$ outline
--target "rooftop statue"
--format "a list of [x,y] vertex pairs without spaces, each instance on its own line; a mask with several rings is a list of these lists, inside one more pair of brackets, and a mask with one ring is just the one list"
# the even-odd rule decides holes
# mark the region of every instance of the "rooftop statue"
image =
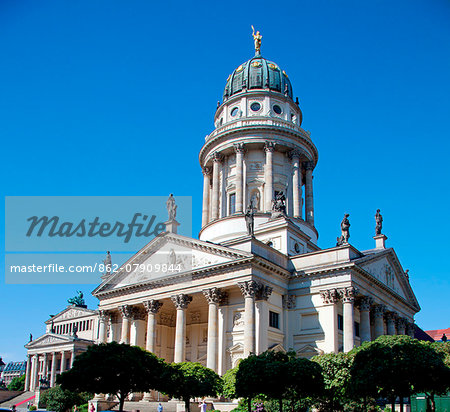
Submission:
[[350,235],[349,230],[350,226],[349,219],[348,221],[349,214],[345,214],[343,219],[341,223],[341,236],[337,238],[337,246],[339,246],[344,244],[348,244],[348,242]]
[[278,192],[275,197],[272,201],[272,210],[278,212],[282,212],[280,213],[286,214],[286,206],[285,202],[286,200],[285,196],[282,192]]
[[104,267],[105,265],[105,275],[107,275],[111,274],[111,270],[112,262],[110,251],[107,251],[107,253],[106,257],[103,261]]
[[170,194],[170,195],[166,203],[166,205],[168,212],[168,219],[169,221],[173,221],[176,220],[177,205],[175,204],[175,200],[173,194]]
[[378,208],[375,217],[376,222],[375,235],[381,235],[382,225],[383,219],[379,209]]
[[82,292],[81,291],[77,291],[77,293],[78,295],[72,298],[68,299],[68,303],[79,307],[83,307],[85,306],[85,302],[83,296],[84,296]]
[[252,35],[254,39],[254,45],[256,54],[260,54],[261,44],[262,36],[259,31],[258,32],[257,30],[255,35],[255,30],[253,25],[251,26],[253,31]]

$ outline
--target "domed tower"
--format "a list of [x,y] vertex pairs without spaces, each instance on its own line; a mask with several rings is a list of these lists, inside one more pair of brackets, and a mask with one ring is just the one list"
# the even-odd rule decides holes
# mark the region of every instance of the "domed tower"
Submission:
[[[216,129],[207,136],[199,157],[204,176],[204,183],[201,240],[229,244],[248,235],[245,214],[250,204],[254,211],[254,237],[287,254],[297,254],[319,249],[316,245],[318,235],[314,225],[314,215],[312,173],[318,160],[318,152],[308,133],[302,129],[302,114],[297,100],[293,101],[293,91],[288,75],[277,64],[262,57],[255,38],[255,56],[235,69],[227,79],[222,104],[218,104],[214,120]],[[280,213],[280,207],[285,206],[285,213]]]

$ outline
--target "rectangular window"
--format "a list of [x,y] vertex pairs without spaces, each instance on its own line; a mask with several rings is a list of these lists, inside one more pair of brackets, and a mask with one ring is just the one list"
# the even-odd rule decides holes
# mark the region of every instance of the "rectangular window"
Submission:
[[338,330],[343,331],[343,316],[339,314],[338,315],[337,321],[338,325]]
[[279,329],[279,314],[275,312],[269,311],[269,326],[275,328]]
[[358,322],[354,322],[354,327],[355,335],[356,337],[360,337],[360,324]]
[[235,213],[236,209],[236,195],[237,194],[233,193],[229,195],[229,215],[231,215]]

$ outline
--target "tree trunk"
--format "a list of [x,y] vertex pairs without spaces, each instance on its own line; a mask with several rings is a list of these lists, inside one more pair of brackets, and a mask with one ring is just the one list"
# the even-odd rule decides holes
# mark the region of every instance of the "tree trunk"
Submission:
[[185,404],[185,412],[190,412],[190,399],[189,397],[186,401],[186,399],[184,400]]
[[435,400],[434,393],[431,393],[430,397],[431,407],[431,411],[434,412],[436,411],[436,405]]
[[283,412],[283,400],[281,397],[279,400],[279,412]]
[[403,396],[400,396],[400,412],[404,412],[404,403],[403,398],[404,400]]
[[118,394],[119,402],[119,412],[122,412],[123,410],[123,408],[125,400],[126,394],[120,394],[119,396]]
[[391,399],[391,408],[392,412],[395,412],[395,401],[396,397],[394,395]]
[[252,412],[251,409],[251,398],[248,398],[247,400],[248,412]]

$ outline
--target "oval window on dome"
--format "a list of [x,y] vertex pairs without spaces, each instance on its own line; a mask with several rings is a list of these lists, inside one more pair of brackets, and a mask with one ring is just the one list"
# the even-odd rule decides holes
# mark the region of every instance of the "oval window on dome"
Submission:
[[282,113],[282,109],[279,105],[275,105],[273,106],[273,110],[276,114],[280,115]]
[[270,69],[275,70],[279,69],[278,68],[275,64],[271,63],[268,65]]
[[252,111],[256,112],[260,110],[261,108],[261,104],[257,102],[253,102],[250,107]]
[[253,61],[251,65],[253,65],[251,66],[257,68],[262,66],[262,63],[259,61]]
[[243,65],[240,65],[236,70],[237,73],[241,72],[243,69]]
[[237,115],[239,110],[238,107],[234,107],[231,111],[231,116],[234,117]]

